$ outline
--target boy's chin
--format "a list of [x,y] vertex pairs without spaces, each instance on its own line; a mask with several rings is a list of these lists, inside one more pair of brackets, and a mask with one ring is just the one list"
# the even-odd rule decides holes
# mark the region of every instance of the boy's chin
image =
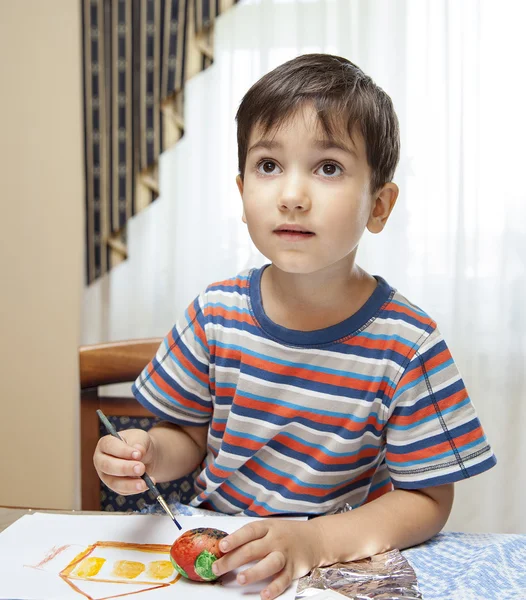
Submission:
[[292,275],[310,275],[323,270],[323,266],[317,265],[310,263],[295,262],[283,261],[272,261],[272,265],[281,272]]

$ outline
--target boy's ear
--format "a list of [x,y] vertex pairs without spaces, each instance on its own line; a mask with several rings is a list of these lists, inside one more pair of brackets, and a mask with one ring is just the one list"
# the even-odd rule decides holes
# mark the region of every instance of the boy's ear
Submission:
[[399,189],[397,185],[393,183],[387,183],[378,191],[373,196],[373,200],[371,213],[367,225],[368,230],[372,233],[378,233],[382,231],[396,202],[399,193]]
[[[236,177],[236,183],[240,194],[242,199],[243,199],[243,181],[239,173]],[[244,209],[243,210],[242,216],[242,220],[245,224],[247,222]]]
[[241,177],[242,176],[238,174],[236,177],[236,183],[241,196],[243,195],[243,181]]

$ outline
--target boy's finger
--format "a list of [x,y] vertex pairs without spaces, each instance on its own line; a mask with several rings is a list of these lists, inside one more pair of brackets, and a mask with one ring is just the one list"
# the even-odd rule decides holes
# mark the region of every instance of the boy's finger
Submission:
[[107,476],[103,478],[103,482],[112,490],[121,495],[131,495],[141,493],[146,491],[147,487],[144,481],[139,478],[127,478]]
[[253,583],[266,579],[280,572],[284,569],[286,562],[285,558],[282,552],[275,551],[277,552],[272,552],[254,565],[248,568],[237,575],[237,581],[242,585]]
[[145,467],[143,463],[130,460],[125,460],[103,453],[98,456],[96,467],[104,474],[108,476],[125,477],[139,477],[143,475],[145,471]]
[[270,551],[261,540],[256,540],[228,553],[213,563],[212,567],[213,573],[219,576],[247,564],[261,559],[267,555]]
[[263,522],[256,522],[250,523],[242,527],[234,533],[227,536],[220,541],[219,546],[222,552],[229,552],[247,543],[264,537],[268,531],[268,526]]
[[141,458],[145,451],[142,451],[138,448],[130,446],[124,441],[122,441],[112,436],[108,435],[100,439],[99,446],[100,451],[106,454],[120,458],[127,459],[133,459],[137,460]]
[[261,595],[262,600],[272,600],[280,595],[284,591],[289,587],[292,582],[292,577],[285,568],[266,588],[262,590]]

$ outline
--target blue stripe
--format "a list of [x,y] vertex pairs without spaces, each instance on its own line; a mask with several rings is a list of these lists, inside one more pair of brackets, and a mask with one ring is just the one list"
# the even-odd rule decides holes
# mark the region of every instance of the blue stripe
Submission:
[[[254,456],[251,461],[259,465],[265,469],[281,477],[285,477],[288,481],[292,481],[302,487],[310,488],[323,489],[334,489],[334,483],[328,484],[321,484],[307,483],[301,480],[292,473],[288,473],[280,470],[265,463],[260,459],[258,457]],[[276,484],[278,491],[281,487],[281,484]]]
[[[179,402],[170,394],[161,389],[151,377],[147,380],[147,386],[151,388],[159,395],[166,399],[171,405],[178,406],[185,412],[193,412],[208,416],[211,412],[210,402],[202,399],[182,388],[176,380],[166,377],[166,372],[162,369],[158,369],[157,373],[172,389],[176,394],[204,408],[203,409],[195,408],[190,409],[184,406]],[[146,371],[143,371],[144,377],[143,382],[148,376]]]
[[[132,392],[135,398],[146,408],[155,415],[164,420],[167,420],[176,424],[186,426],[208,426],[208,423],[196,422],[174,416],[163,410],[161,410],[154,406],[148,401],[137,387],[136,382],[132,386]],[[196,415],[196,418],[201,418],[200,416]]]
[[406,417],[414,414],[426,407],[432,406],[436,402],[440,402],[447,399],[451,396],[465,390],[462,380],[460,378],[438,391],[434,391],[432,397],[428,396],[425,396],[410,406],[397,406],[393,412],[393,416],[402,416]]
[[[452,450],[450,450],[439,454],[435,454],[431,456],[425,458],[408,461],[404,461],[402,464],[398,463],[392,463],[394,467],[398,467],[402,468],[419,465],[432,462],[439,461],[442,459],[455,456],[456,458],[456,453]],[[456,446],[456,450],[460,453],[464,452],[476,446],[479,446],[484,440],[479,439],[462,446]]]
[[265,409],[260,410],[247,408],[236,405],[232,405],[232,410],[236,415],[259,419],[269,423],[282,426],[292,422],[302,424],[315,431],[322,431],[335,433],[344,439],[353,440],[363,436],[367,432],[373,433],[377,436],[382,434],[383,430],[382,425],[378,430],[372,424],[367,424],[359,430],[355,431],[345,429],[341,426],[330,425],[311,420],[300,414],[295,415],[293,419],[272,413],[268,413]]
[[418,385],[428,377],[428,378],[454,364],[452,359],[450,359],[439,365],[433,369],[426,371],[426,375],[421,376],[415,380],[396,390],[396,391],[393,397],[393,402],[403,393],[409,390]]
[[214,345],[229,350],[234,350],[254,357],[264,361],[270,364],[275,364],[290,367],[297,369],[303,368],[304,369],[329,375],[337,375],[347,379],[351,378],[363,381],[374,382],[379,382],[386,381],[392,385],[394,385],[389,378],[383,376],[379,377],[364,375],[348,371],[326,368],[306,363],[295,362],[287,361],[249,350],[238,345],[222,343],[216,340]]
[[[204,305],[204,309],[209,308],[221,308],[229,312],[233,312],[239,314],[251,315],[250,310],[233,305],[228,305],[221,302],[208,302]],[[234,323],[235,321],[233,318],[232,320]]]
[[390,483],[391,483],[391,478],[389,475],[388,477],[384,479],[378,483],[375,484],[370,487],[369,494],[373,493],[374,492],[384,486]]
[[264,438],[244,432],[239,432],[231,429],[228,426],[225,430],[226,432],[234,437],[238,438],[249,439],[259,443],[264,444],[268,442],[268,438]]
[[423,317],[430,319],[429,315],[420,309],[414,306],[392,299],[390,303],[399,306],[416,313],[417,314]]
[[[447,474],[431,477],[421,481],[401,481],[396,479],[396,475],[392,474],[391,476],[395,488],[406,489],[420,489],[428,487],[457,482],[466,478],[463,470],[457,470]],[[467,477],[471,477],[481,473],[489,469],[495,465],[497,461],[493,454],[489,458],[474,466],[466,467]],[[428,475],[432,475],[436,471],[430,471]]]
[[[332,487],[333,491],[321,496],[314,495],[306,493],[301,494],[293,492],[280,484],[276,484],[260,476],[251,470],[249,464],[243,466],[240,470],[243,474],[253,482],[262,486],[267,489],[275,492],[287,499],[313,503],[318,504],[347,495],[350,492],[363,487],[367,489],[370,485],[371,477],[367,478],[362,481],[358,481],[351,479],[347,481],[341,482],[343,485],[336,490]],[[231,486],[231,482],[228,482]]]
[[449,440],[451,438],[454,440],[478,428],[480,425],[479,419],[475,416],[468,422],[450,429],[446,432],[442,431],[439,433],[421,440],[400,446],[389,443],[389,434],[387,437],[387,447],[389,452],[395,454],[405,454],[429,448],[430,446],[434,446]]
[[422,330],[430,329],[432,326],[431,319],[429,323],[423,323],[418,319],[404,313],[399,312],[394,310],[385,310],[380,314],[380,318],[385,319],[389,319],[397,321],[402,321],[406,323],[410,324],[419,329]]
[[313,456],[293,449],[286,445],[272,439],[268,444],[268,447],[273,449],[280,453],[282,456],[287,457],[302,463],[321,473],[327,472],[338,473],[348,472],[362,467],[370,465],[377,460],[378,454],[371,456],[366,456],[359,459],[352,459],[347,462],[339,464],[325,463],[320,461]]
[[[173,378],[155,358],[152,362],[155,371],[169,387],[176,391],[178,395],[198,404],[205,407],[209,404],[209,400],[203,400],[196,395],[188,391],[182,387],[178,379]],[[208,387],[204,386],[201,380],[187,369],[179,362],[176,362],[177,366],[199,385],[206,395],[209,393]],[[168,400],[172,401],[173,400],[172,396],[162,390],[150,376],[145,373],[145,377],[149,377],[148,382],[156,391]]]
[[[429,416],[409,424],[405,425],[399,425],[394,423],[390,423],[389,426],[390,429],[399,430],[407,430],[412,429],[430,421],[434,421],[438,418],[435,412]],[[440,412],[443,416],[454,412],[471,403],[468,396],[466,399],[461,402],[450,407],[442,410]]]
[[[315,375],[307,373],[303,376],[295,375],[285,375],[281,373],[274,373],[263,368],[243,364],[243,373],[251,376],[261,381],[280,384],[280,386],[287,385],[303,390],[305,389],[351,400],[365,400],[372,403],[376,398],[383,399],[386,394],[380,389],[380,385],[373,382],[363,390],[355,387],[322,382],[315,379]],[[349,380],[341,380],[339,381],[350,384]],[[225,376],[231,377],[231,374],[225,374]],[[385,381],[389,382],[389,379],[385,377]],[[389,389],[389,383],[386,385]]]
[[329,456],[340,457],[351,457],[356,455],[360,452],[364,450],[378,450],[379,446],[378,445],[366,444],[360,446],[359,450],[347,453],[342,453],[334,452],[326,448],[325,446],[309,442],[299,437],[287,432],[282,432],[281,436],[289,438],[306,446],[323,451],[323,453]]
[[[177,347],[185,358],[192,366],[206,377],[208,377],[209,367],[196,360],[179,336],[176,340]],[[163,343],[166,354],[163,358],[162,362],[158,362],[158,364],[163,365],[167,357],[168,357],[184,370],[187,372],[186,368],[181,363],[173,351],[173,347],[169,343],[167,336],[163,341]],[[202,387],[206,387],[198,377],[197,379]],[[194,379],[198,376],[192,375]],[[208,349],[204,350],[208,353]]]
[[[205,353],[206,356],[208,356],[210,352],[208,347],[203,343],[197,334],[195,330],[195,321],[191,321],[190,316],[188,310],[186,310],[185,314],[188,324],[189,329],[192,331],[195,340]],[[204,323],[199,322],[199,317],[202,316],[201,310],[199,306],[197,308],[198,310],[196,314],[196,320],[199,324],[204,333]]]
[[237,393],[238,397],[243,397],[255,400],[264,404],[271,404],[295,410],[298,414],[307,413],[318,415],[322,415],[349,420],[356,423],[363,423],[374,417],[378,423],[382,424],[386,421],[379,417],[378,413],[374,411],[368,413],[367,417],[358,417],[350,413],[325,410],[317,407],[313,408],[284,401],[249,393],[248,391],[241,390]]
[[362,337],[367,339],[374,340],[389,341],[387,342],[395,341],[400,343],[406,346],[409,351],[414,345],[414,343],[407,339],[395,334],[383,335],[385,334],[374,334],[363,331],[358,334],[358,338]]
[[[288,514],[288,511],[284,510],[278,510],[266,503],[258,501],[255,496],[250,494],[245,491],[240,490],[236,485],[229,481],[228,480],[227,484],[231,487],[243,497],[246,497],[250,499],[253,505],[262,507],[266,510],[271,513],[279,513]],[[239,507],[243,510],[247,508],[247,505],[242,503],[228,494],[222,487],[217,490],[219,494],[233,504]]]

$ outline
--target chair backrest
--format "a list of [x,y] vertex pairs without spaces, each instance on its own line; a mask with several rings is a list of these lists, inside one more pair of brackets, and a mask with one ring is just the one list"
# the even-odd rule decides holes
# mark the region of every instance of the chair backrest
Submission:
[[162,340],[161,338],[150,338],[84,346],[79,349],[81,400],[80,420],[81,424],[81,496],[82,510],[100,510],[100,481],[93,465],[93,454],[100,436],[99,421],[95,410],[100,409],[109,417],[116,416],[137,417],[154,417],[151,413],[143,407],[132,397],[100,397],[98,391],[98,386],[119,383],[133,382],[155,354]]

